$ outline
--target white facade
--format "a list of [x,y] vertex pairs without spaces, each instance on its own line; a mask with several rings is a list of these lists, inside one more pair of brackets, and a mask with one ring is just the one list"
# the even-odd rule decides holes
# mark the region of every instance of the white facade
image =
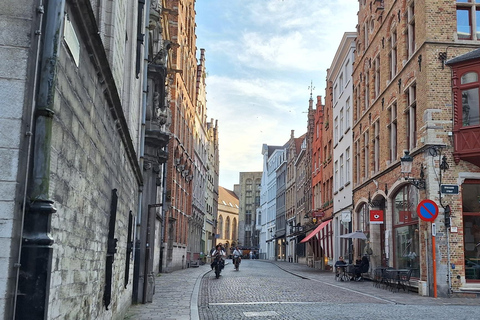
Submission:
[[343,37],[330,68],[331,72],[331,78],[326,80],[332,80],[334,89],[333,98],[334,148],[333,156],[334,162],[334,181],[333,185],[334,199],[334,234],[336,235],[334,241],[334,255],[335,259],[342,255],[346,255],[346,241],[340,241],[338,236],[348,232],[350,221],[348,218],[352,210],[352,173],[353,137],[352,133],[353,121],[353,105],[352,64],[354,60],[355,41],[356,33],[352,32],[346,32]]
[[261,207],[261,224],[262,228],[260,234],[260,258],[275,260],[275,247],[274,236],[276,231],[275,227],[276,215],[276,171],[277,169],[285,158],[285,151],[284,147],[276,146],[269,146],[264,144],[262,148],[263,162],[263,170],[261,186],[261,196],[260,201]]

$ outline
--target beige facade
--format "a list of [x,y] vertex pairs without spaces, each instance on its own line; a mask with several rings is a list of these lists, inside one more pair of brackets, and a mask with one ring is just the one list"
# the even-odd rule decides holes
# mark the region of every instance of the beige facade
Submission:
[[234,192],[223,187],[219,186],[217,221],[216,245],[221,243],[227,255],[231,254],[234,246],[238,245],[238,230],[239,208],[239,203],[238,196]]

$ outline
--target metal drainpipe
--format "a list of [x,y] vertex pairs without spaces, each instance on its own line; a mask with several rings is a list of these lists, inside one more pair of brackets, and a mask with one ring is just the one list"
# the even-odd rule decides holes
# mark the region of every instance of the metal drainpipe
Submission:
[[[147,103],[148,85],[148,44],[149,36],[147,32],[144,41],[144,55],[143,80],[142,107],[141,124],[139,162],[140,168],[143,169],[145,150],[145,138],[146,116]],[[143,186],[139,188],[138,197],[138,207],[136,223],[134,230],[134,242],[133,246],[134,260],[139,259],[140,257],[139,246],[141,240],[136,238],[140,235],[141,227],[143,203]],[[146,0],[144,9],[145,11],[144,15],[145,19],[144,24],[148,33],[150,4],[150,0]],[[134,301],[136,301],[138,297],[138,288],[133,288]],[[135,274],[136,267],[139,261],[134,261],[134,278],[139,276],[139,274]],[[138,279],[133,281],[138,281]]]
[[38,94],[36,101],[34,119],[35,123],[32,160],[33,166],[31,176],[27,178],[29,182],[26,198],[30,199],[25,204],[26,208],[22,233],[22,241],[18,282],[15,305],[15,313],[17,318],[24,319],[44,319],[47,315],[49,279],[51,271],[52,248],[53,240],[49,235],[51,214],[56,212],[53,201],[48,199],[49,193],[50,157],[53,117],[53,109],[56,81],[56,68],[60,47],[63,25],[65,0],[49,0],[46,6],[45,22],[42,26],[43,41],[41,51],[40,71],[38,81]]
[[18,248],[17,261],[13,264],[16,269],[15,282],[13,294],[12,319],[15,319],[18,287],[19,274],[21,263],[20,259],[21,254],[23,231],[23,225],[26,211],[27,195],[27,190],[26,186],[28,186],[29,182],[30,159],[32,148],[33,127],[36,102],[35,100],[37,84],[40,55],[41,32],[42,28],[44,9],[43,3],[41,0],[37,8],[36,8],[38,27],[35,31],[35,39],[33,48],[35,53],[33,78],[27,83],[31,83],[32,90],[29,99],[31,99],[31,105],[28,112],[30,112],[28,126],[28,130],[25,134],[27,137],[27,144],[25,148],[26,159],[25,164],[25,175],[23,181],[24,190],[23,191],[22,199],[21,220],[20,218],[21,226],[20,235],[18,243]]

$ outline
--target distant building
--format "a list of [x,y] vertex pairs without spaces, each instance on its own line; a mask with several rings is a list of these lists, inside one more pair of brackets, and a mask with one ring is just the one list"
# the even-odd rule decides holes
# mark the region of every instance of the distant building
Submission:
[[276,171],[279,165],[283,162],[285,150],[284,146],[270,146],[263,144],[262,149],[263,161],[263,165],[260,200],[261,208],[260,212],[257,211],[261,219],[260,244],[260,258],[263,259],[276,260],[275,244],[276,238],[275,234],[276,230],[275,224],[276,220]]
[[217,221],[216,244],[222,244],[228,256],[233,252],[233,247],[237,245],[238,233],[238,226],[239,204],[238,197],[234,192],[223,187],[219,186]]
[[239,177],[239,190],[238,194],[239,198],[239,220],[238,243],[240,246],[254,250],[258,250],[259,232],[256,226],[256,220],[257,210],[260,206],[260,192],[262,172],[240,172]]

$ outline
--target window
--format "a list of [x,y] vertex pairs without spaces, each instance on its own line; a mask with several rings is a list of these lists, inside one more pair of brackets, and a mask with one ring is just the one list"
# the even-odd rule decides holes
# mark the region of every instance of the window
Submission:
[[337,192],[339,188],[338,186],[339,182],[339,174],[338,169],[339,171],[338,165],[338,161],[335,161],[335,166],[334,164],[335,170],[335,180],[334,191]]
[[480,252],[480,246],[477,245],[480,243],[480,204],[478,200],[478,196],[480,193],[480,185],[478,180],[466,180],[462,187],[463,218],[464,236],[463,234],[465,263],[465,277],[467,282],[480,282],[480,271],[478,259]]
[[340,188],[343,188],[344,184],[345,184],[344,179],[344,157],[343,153],[340,157]]
[[341,73],[339,77],[339,81],[340,93],[342,93],[344,88],[344,86],[343,73]]
[[416,147],[416,141],[417,137],[416,132],[417,128],[416,121],[416,86],[415,84],[408,87],[407,97],[407,101],[408,105],[406,115],[407,119],[406,128],[407,128],[406,132],[407,136],[408,149],[411,150]]
[[336,85],[334,86],[333,95],[333,102],[335,103],[338,98],[338,86]]
[[350,181],[350,148],[349,146],[346,150],[345,156],[346,160],[345,165],[345,179],[346,183],[349,183]]
[[391,36],[389,42],[390,46],[389,59],[389,77],[391,81],[396,75],[397,73],[397,34],[396,30],[392,30]]
[[359,183],[360,181],[360,143],[358,139],[355,143],[355,156],[354,154],[355,160],[355,179],[355,183]]
[[360,118],[361,114],[361,102],[360,93],[361,89],[360,88],[360,84],[359,84],[355,91],[355,96],[356,106],[355,111],[356,113],[354,118],[357,122]]
[[393,199],[393,215],[394,259],[394,268],[401,269],[409,268],[414,269],[412,275],[412,276],[417,277],[419,276],[419,258],[420,254],[419,247],[419,229],[418,218],[416,209],[418,205],[418,190],[412,185],[408,184],[401,188]]
[[338,126],[338,118],[337,116],[334,120],[334,143],[337,144],[338,142],[339,131],[337,130],[339,129]]
[[369,107],[370,100],[369,91],[369,80],[370,80],[369,76],[369,72],[367,71],[365,74],[365,109],[366,111]]
[[416,48],[415,45],[415,5],[413,1],[412,4],[408,7],[407,20],[408,25],[407,28],[407,47],[408,57],[409,57],[414,53]]
[[351,110],[350,105],[350,99],[348,99],[347,98],[346,103],[345,110],[346,108],[345,118],[345,131],[349,131],[348,130],[350,127],[350,114]]
[[374,124],[374,135],[375,133],[374,142],[374,171],[377,172],[380,170],[380,127],[379,120],[377,120]]
[[456,14],[457,20],[457,35],[458,39],[471,40],[480,40],[480,0],[456,0],[457,8]]
[[367,130],[364,134],[364,176],[365,178],[369,177],[369,133]]
[[381,57],[377,56],[374,61],[374,67],[375,71],[374,76],[374,98],[376,98],[379,96],[380,92],[380,58]]
[[368,24],[367,21],[364,25],[364,30],[365,46],[365,51],[367,47],[368,47],[369,43],[369,31]]
[[339,131],[340,139],[341,139],[342,135],[343,137],[344,131],[344,110],[345,109],[341,108],[340,113],[339,127]]
[[[359,230],[363,231],[363,233],[369,237],[369,229],[370,225],[369,220],[369,209],[368,204],[364,203],[359,209],[359,210],[356,215],[357,215],[356,220],[357,226],[356,224],[355,230]],[[352,241],[356,241],[359,249],[359,252],[365,252],[365,249],[367,241],[364,241],[359,239],[355,239]]]
[[460,83],[460,89],[462,100],[462,119],[457,120],[464,126],[471,126],[480,124],[479,113],[479,87],[478,74],[475,72],[469,72],[462,75]]
[[388,124],[389,144],[389,157],[390,163],[391,163],[397,160],[397,107],[396,103],[393,103],[389,109],[389,115],[390,123]]

